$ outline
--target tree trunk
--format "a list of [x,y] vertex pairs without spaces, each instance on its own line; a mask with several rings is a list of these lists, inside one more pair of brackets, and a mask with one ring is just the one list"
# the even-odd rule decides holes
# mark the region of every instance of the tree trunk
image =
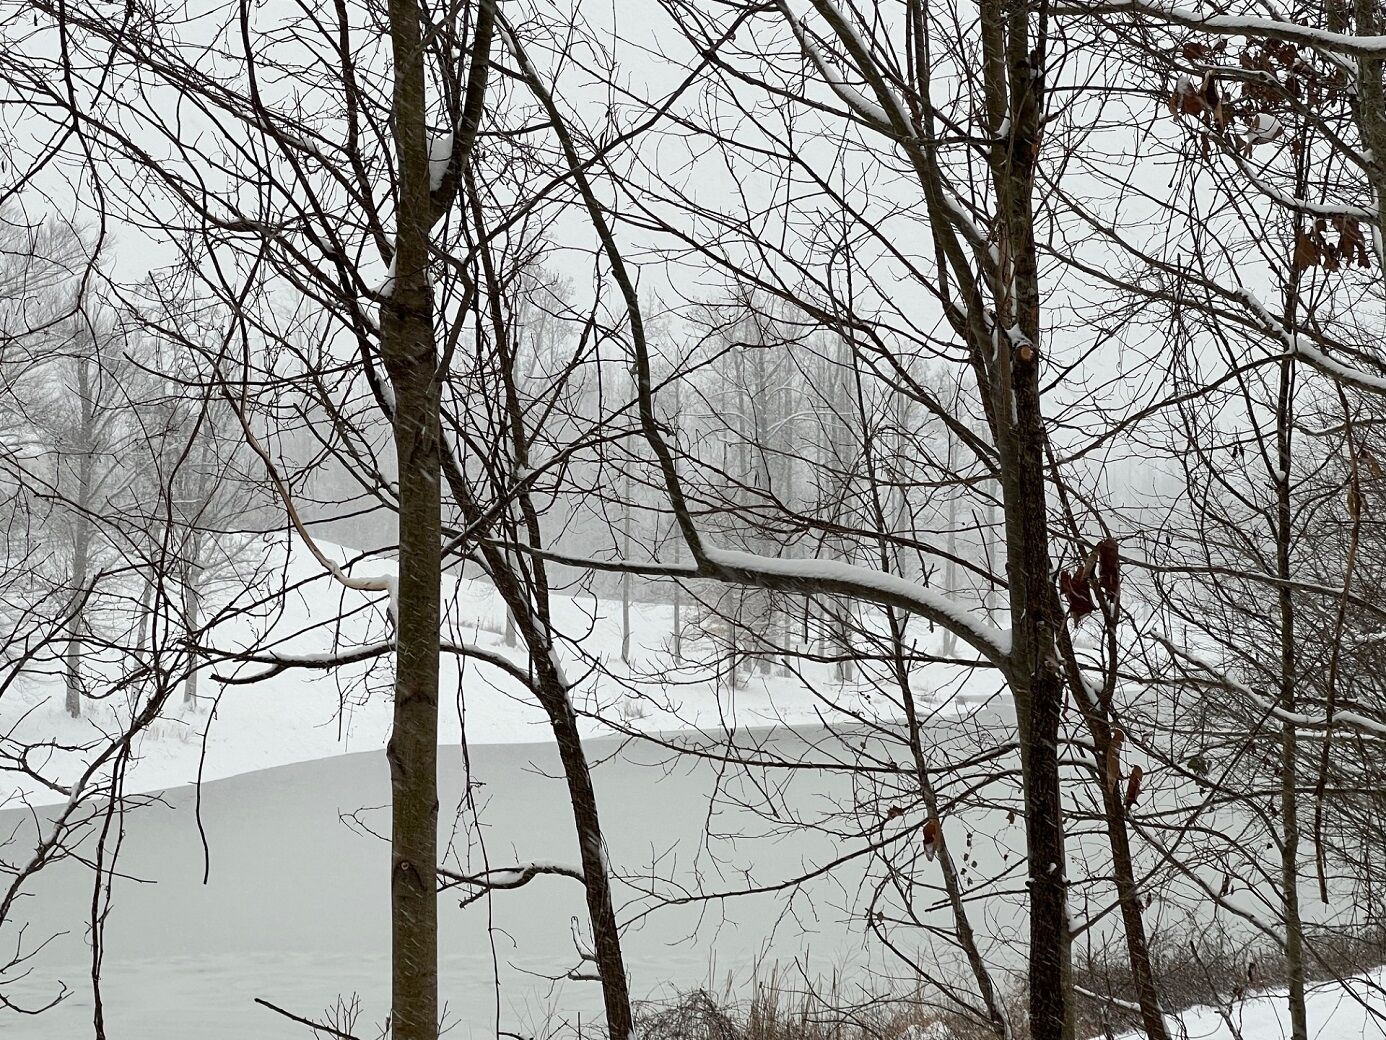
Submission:
[[989,0],[982,5],[983,60],[989,121],[996,131],[991,163],[1001,241],[998,281],[1005,295],[998,300],[991,344],[976,345],[994,357],[988,378],[1001,471],[1006,535],[1006,564],[1013,643],[1010,681],[1017,709],[1024,795],[1030,912],[1029,1011],[1031,1040],[1070,1040],[1073,1030],[1063,824],[1059,768],[1059,737],[1064,685],[1055,643],[1063,616],[1051,572],[1040,381],[1040,292],[1032,194],[1043,110],[1044,38],[1031,42],[1029,5],[1009,0]]
[[[533,689],[550,722],[564,770],[577,838],[595,957],[602,987],[610,1040],[631,1040],[635,1026],[611,889],[608,863],[595,792],[564,675],[545,616],[537,613],[504,556],[495,547],[482,545],[487,567],[502,597],[513,606],[517,624],[529,650],[534,676]],[[461,502],[470,502],[464,479],[454,460],[450,459],[445,475]]]
[[[1298,887],[1300,836],[1298,813],[1298,745],[1296,724],[1288,719],[1281,726],[1281,807],[1282,844],[1281,881],[1285,936],[1284,947],[1292,1040],[1307,1040],[1306,971]],[[1281,580],[1279,595],[1280,617],[1280,708],[1292,715],[1296,710],[1296,682],[1295,613],[1290,584],[1295,576],[1291,571],[1290,544],[1293,537],[1290,491],[1292,400],[1295,362],[1289,358],[1281,363],[1280,398],[1277,413],[1277,454],[1279,470],[1275,484],[1277,496],[1277,573]]]
[[87,581],[90,550],[91,526],[84,509],[90,478],[90,459],[84,457],[81,464],[82,490],[79,494],[79,507],[74,517],[73,562],[71,572],[72,602],[75,607],[69,619],[69,631],[65,652],[65,680],[66,690],[65,707],[71,717],[76,718],[81,716],[83,692],[81,674],[81,663],[86,614],[84,587]]
[[151,619],[154,595],[154,582],[147,574],[143,579],[143,587],[138,606],[137,650],[142,651],[146,648],[150,638]]
[[[631,625],[631,588],[632,576],[628,570],[621,575],[622,619],[621,658],[624,663],[630,663]],[[623,559],[629,560],[631,556],[631,526],[630,503],[631,479],[627,473],[622,520]]]
[[610,1040],[631,1040],[634,1028],[625,967],[610,885],[610,870],[590,772],[566,689],[556,675],[541,684],[551,692],[544,698],[564,769],[579,847],[595,955],[601,979]]
[[[1295,406],[1296,368],[1292,358],[1280,362],[1276,410],[1276,470],[1273,479],[1276,497],[1275,530],[1279,617],[1279,706],[1290,716],[1295,712],[1298,656],[1296,646],[1296,613],[1291,584],[1296,577],[1291,564],[1291,549],[1295,536],[1291,489]],[[1290,1022],[1290,1040],[1307,1040],[1306,971],[1299,893],[1298,736],[1295,723],[1286,718],[1281,727],[1281,826],[1282,832],[1281,893],[1285,932],[1284,948]],[[1299,308],[1300,272],[1290,263],[1282,300],[1287,326],[1294,328]],[[1296,160],[1296,189],[1302,196],[1309,188],[1305,157],[1303,149]],[[1380,62],[1372,70],[1378,78],[1376,86],[1365,90],[1365,104],[1380,103]],[[1294,221],[1298,235],[1300,217]]]
[[393,421],[399,485],[398,582],[395,592],[396,658],[393,729],[387,749],[392,791],[391,870],[391,1011],[393,1040],[436,1040],[438,1031],[437,936],[437,715],[440,633],[441,543],[439,373],[427,263],[432,222],[423,53],[418,0],[390,0],[389,13],[394,70],[393,129],[399,177],[394,289],[381,310],[381,349],[395,399]]
[[[1169,1034],[1160,1007],[1158,990],[1149,951],[1127,826],[1124,793],[1117,784],[1120,776],[1106,776],[1106,763],[1115,761],[1112,745],[1112,727],[1096,704],[1085,701],[1085,715],[1093,742],[1103,795],[1103,802],[1115,884],[1127,942],[1127,952],[1147,1040],[1169,1040]],[[1072,671],[1071,683],[1083,683],[1070,643],[1065,639],[1064,650]]]
[[195,534],[189,541],[188,550],[189,556],[183,566],[183,607],[185,631],[189,648],[188,670],[184,683],[183,703],[188,706],[195,704],[198,690],[198,660],[193,648],[200,608],[200,585],[202,573],[199,561],[201,554],[201,538]]

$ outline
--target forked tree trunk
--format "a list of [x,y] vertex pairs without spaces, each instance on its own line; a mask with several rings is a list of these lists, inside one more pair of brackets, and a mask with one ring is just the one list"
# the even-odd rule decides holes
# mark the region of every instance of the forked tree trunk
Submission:
[[990,411],[997,436],[1006,529],[1006,561],[1012,641],[1010,682],[1017,710],[1024,796],[1030,913],[1029,1010],[1031,1040],[1070,1040],[1073,1028],[1064,838],[1059,765],[1059,738],[1064,686],[1055,642],[1063,619],[1051,569],[1040,380],[1041,306],[1033,204],[1034,176],[1041,134],[1045,40],[1031,40],[1029,5],[1011,0],[987,0],[980,6],[988,122],[996,133],[991,159],[1001,257],[997,280],[1006,295],[998,301],[993,343],[975,345],[995,358],[990,374]]

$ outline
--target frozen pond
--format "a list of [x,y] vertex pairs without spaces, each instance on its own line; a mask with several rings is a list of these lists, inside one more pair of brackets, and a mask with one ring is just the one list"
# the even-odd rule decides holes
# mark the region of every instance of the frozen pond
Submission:
[[[206,885],[193,789],[179,788],[128,815],[105,944],[102,994],[107,1036],[115,1040],[269,1040],[309,1036],[308,1031],[253,1003],[257,997],[316,1019],[342,995],[359,994],[362,1011],[353,1032],[374,1039],[388,1006],[388,850],[377,834],[388,832],[388,773],[383,753],[369,752],[264,770],[203,785],[201,810],[211,861]],[[636,999],[659,998],[699,986],[721,989],[778,973],[788,990],[834,978],[849,992],[869,967],[879,993],[882,963],[870,960],[860,913],[883,866],[860,857],[791,893],[782,890],[661,908],[638,920],[651,884],[663,894],[721,892],[793,878],[866,847],[863,838],[799,825],[861,799],[849,776],[812,769],[742,773],[707,759],[678,761],[654,745],[589,740],[623,921],[635,921],[625,935],[626,960]],[[601,998],[593,983],[555,981],[578,964],[569,919],[586,916],[577,882],[551,876],[460,909],[456,892],[441,896],[441,987],[454,1037],[543,1036],[554,1022],[596,1019]],[[573,830],[555,752],[547,745],[490,745],[471,749],[472,798],[482,817],[479,832],[458,809],[467,770],[459,747],[441,748],[441,831],[458,868],[496,867],[534,860],[575,863]],[[61,932],[7,996],[35,1003],[65,982],[73,992],[59,1007],[33,1020],[0,1011],[0,1035],[36,1040],[76,1040],[94,1035],[87,925],[93,894],[91,869],[69,860],[45,868],[18,909],[28,943]],[[971,876],[995,878],[1005,894],[970,899],[970,913],[988,963],[1018,969],[1026,931],[1020,909],[1022,822],[973,816],[970,832],[955,820],[954,841],[965,838]],[[930,932],[950,919],[928,899],[916,905],[922,925],[891,933],[917,959],[951,959],[947,943]],[[848,750],[823,730],[760,736],[786,757],[798,757],[810,741],[819,761]],[[32,842],[33,819],[20,811],[0,812],[0,840],[12,837],[8,859]],[[746,805],[773,805],[782,824],[774,828]],[[908,868],[926,878],[935,867],[919,858]]]
[[[103,1002],[108,1036],[170,1040],[299,1037],[309,1033],[252,1002],[256,996],[315,1018],[341,994],[359,993],[364,1010],[355,1031],[369,1037],[386,1012],[388,987],[387,848],[346,818],[357,812],[366,829],[387,832],[388,774],[383,753],[363,753],[267,770],[203,785],[201,810],[211,858],[205,885],[193,790],[180,788],[128,816],[113,907],[105,935]],[[842,854],[845,849],[829,836],[807,832],[758,840],[725,838],[767,830],[754,813],[724,805],[709,815],[709,794],[726,771],[708,762],[660,768],[661,751],[607,740],[589,743],[613,863],[621,873],[655,872],[709,892],[736,888],[751,868],[758,883],[789,877]],[[799,980],[804,969],[816,979],[865,962],[860,922],[851,926],[846,909],[859,905],[862,866],[852,865],[794,898],[779,892],[662,909],[629,930],[625,945],[634,994],[641,998],[747,978],[756,964]],[[540,1032],[549,1013],[593,1015],[601,1004],[594,983],[551,983],[576,964],[569,917],[583,912],[577,884],[566,878],[545,878],[461,910],[449,893],[441,897],[442,989],[456,1037],[495,1035],[496,1026],[530,1036]],[[536,858],[573,862],[573,833],[554,752],[544,744],[474,747],[470,760],[487,859],[493,867]],[[92,901],[92,872],[69,861],[44,870],[19,914],[31,922],[29,938],[65,931],[36,961],[35,970],[13,995],[53,994],[61,978],[74,992],[60,1007],[34,1020],[0,1014],[0,1032],[43,1040],[93,1035],[86,920]],[[746,789],[747,797],[786,797],[809,812],[852,794],[844,778],[799,770],[788,793]],[[442,748],[443,834],[465,849],[465,828],[453,829],[465,771],[459,747]],[[0,813],[2,832],[26,842],[31,824],[21,812]],[[639,893],[629,883],[617,888],[628,920],[639,909]],[[725,837],[709,847],[698,839],[708,830]]]

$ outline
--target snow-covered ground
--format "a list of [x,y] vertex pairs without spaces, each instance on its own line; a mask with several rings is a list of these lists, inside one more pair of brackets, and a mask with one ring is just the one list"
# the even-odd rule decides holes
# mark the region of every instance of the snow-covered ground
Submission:
[[[1308,1035],[1311,1040],[1375,1040],[1386,1037],[1386,967],[1360,977],[1313,985],[1306,998]],[[1194,1007],[1174,1017],[1171,1034],[1185,1040],[1278,1040],[1292,1035],[1287,1011],[1285,990],[1270,990],[1247,998],[1226,1008]],[[1134,1032],[1122,1036],[1119,1040],[1140,1040],[1144,1033]]]
[[[214,663],[201,673],[197,706],[185,709],[176,695],[162,717],[139,737],[124,781],[127,792],[149,791],[346,753],[384,748],[390,729],[390,654],[328,671],[293,668],[251,684],[219,683],[214,675],[265,673],[265,665]],[[632,603],[630,664],[621,661],[621,603],[585,594],[554,595],[552,609],[565,641],[561,655],[569,677],[584,676],[573,699],[579,710],[646,731],[816,723],[839,707],[870,713],[890,711],[869,686],[837,683],[829,665],[808,665],[802,678],[785,673],[742,675],[734,690],[703,667],[689,664],[670,672],[673,610],[670,604]],[[211,643],[228,652],[270,646],[278,655],[327,655],[378,642],[387,636],[386,595],[343,589],[296,538],[286,562],[282,543],[268,546],[269,567],[289,593],[281,598],[260,592],[271,610],[229,614],[211,626]],[[0,700],[0,729],[15,746],[33,740],[82,750],[47,752],[30,760],[46,777],[69,784],[95,748],[129,723],[130,705],[119,695],[86,703],[83,718],[71,719],[63,708],[63,686],[54,666],[48,674],[28,675]],[[544,717],[519,682],[493,666],[446,655],[442,663],[441,743],[490,744],[544,741],[548,735]],[[505,645],[505,610],[493,586],[484,580],[448,575],[443,589],[449,638],[523,661],[523,649]],[[996,682],[986,673],[937,668],[932,687],[940,711],[961,691],[971,702],[995,694]],[[0,806],[61,800],[63,796],[21,775],[10,791],[0,791]],[[358,577],[391,575],[394,563],[377,558],[354,562],[348,572]],[[356,554],[337,545],[318,544],[344,567]],[[691,638],[687,656],[711,657],[711,642]],[[590,716],[584,720],[588,734],[609,733],[609,728]]]
[[[384,970],[380,848],[342,825],[338,813],[383,802],[385,773],[380,755],[340,757],[383,749],[390,728],[390,656],[329,671],[290,669],[251,684],[220,683],[212,675],[263,672],[264,664],[213,663],[202,673],[198,706],[173,708],[138,739],[125,790],[148,791],[249,774],[206,790],[201,810],[210,840],[213,886],[202,886],[203,853],[188,790],[132,818],[129,854],[137,876],[159,877],[159,886],[127,886],[109,938],[109,1013],[146,1036],[188,1036],[218,993],[226,997],[219,1036],[292,1034],[249,1000],[261,994],[310,1011],[355,988],[378,1011]],[[775,672],[741,677],[735,688],[690,664],[671,671],[672,606],[633,603],[631,663],[621,663],[621,604],[587,594],[554,596],[554,616],[566,639],[561,655],[569,676],[583,676],[574,698],[590,736],[610,732],[593,714],[644,730],[817,724],[838,710],[887,714],[891,708],[869,685],[836,682],[829,666],[810,666],[801,677]],[[550,754],[544,718],[520,684],[495,667],[447,655],[443,663],[442,743],[480,748],[491,827],[491,839],[501,859],[569,854],[561,800],[531,787],[555,769],[533,766]],[[275,544],[288,596],[265,598],[274,612],[231,615],[215,624],[213,642],[225,651],[254,647],[294,656],[326,655],[381,641],[387,635],[386,594],[345,591],[300,544],[288,555]],[[492,962],[485,930],[458,918],[444,966],[456,1013],[482,1022],[494,1014],[494,979],[510,972],[506,1016],[522,1020],[557,994],[519,979],[566,970],[561,939],[570,909],[557,913],[547,899],[505,901],[507,933],[527,938]],[[658,769],[631,763],[598,747],[598,773],[620,867],[643,877],[650,849],[684,847],[696,863],[697,834],[674,833],[684,822],[702,820],[707,794]],[[715,929],[716,940],[672,949],[667,938],[700,930],[694,919],[636,934],[642,995],[719,981],[709,974],[734,968],[743,983],[764,959],[797,958],[806,950],[768,941],[781,909],[771,904]],[[130,706],[115,699],[88,702],[82,719],[68,718],[57,676],[31,675],[0,699],[0,729],[11,741],[42,740],[85,749],[52,753],[42,771],[57,781],[69,780],[103,738],[127,724]],[[36,998],[81,975],[88,960],[81,920],[89,878],[73,864],[68,871],[44,872],[33,924],[45,934],[67,932],[70,942],[53,945],[32,981]],[[1345,984],[1315,986],[1310,999],[1309,1036],[1315,1040],[1386,1037],[1385,970]],[[1290,1035],[1281,993],[1252,996],[1223,1016],[1216,1008],[1195,1008],[1176,1016],[1173,1033],[1188,1040],[1277,1040]],[[504,609],[489,582],[450,575],[445,584],[449,638],[521,660],[522,649],[506,647]],[[928,675],[936,712],[948,716],[996,693],[988,673],[934,667]],[[261,893],[289,884],[278,866],[296,842],[328,854],[332,869],[301,880],[301,891],[266,905]],[[839,921],[824,918],[809,939],[817,957],[856,963],[863,956]],[[77,1036],[90,1010],[81,987],[33,1036]],[[1018,910],[998,903],[987,915],[1000,963],[1019,963],[1004,938]],[[53,791],[27,781],[0,795],[0,808],[60,800]],[[771,874],[793,870],[806,850],[786,847],[782,864],[757,846],[756,866]],[[353,576],[389,575],[390,562],[372,558],[350,566]],[[451,797],[457,798],[460,755],[443,756]],[[161,1010],[168,989],[177,990],[186,1021]],[[997,834],[990,865],[1003,870],[1004,835]],[[344,567],[353,554],[337,546],[322,547]],[[711,646],[694,641],[688,656],[709,657]],[[342,907],[374,907],[368,920]],[[297,772],[258,772],[298,763]],[[255,849],[281,850],[268,861]],[[9,812],[8,827],[27,818]]]
[[[208,783],[198,793],[184,787],[123,817],[119,874],[103,939],[103,1003],[107,1035],[122,1040],[304,1040],[308,1031],[252,1002],[257,998],[316,1016],[342,995],[359,994],[365,1011],[356,1035],[373,1038],[389,1004],[389,916],[388,769],[383,753],[333,756]],[[746,840],[764,821],[733,802],[756,803],[756,784],[729,776],[706,759],[668,770],[660,749],[607,739],[592,743],[592,755],[621,920],[631,922],[624,941],[633,990],[639,998],[669,999],[693,986],[745,988],[779,967],[786,980],[845,978],[878,962],[840,904],[863,883],[861,858],[792,891],[766,891],[730,900],[663,907],[637,920],[656,894],[732,889],[751,878],[773,882],[841,853],[835,836],[804,827],[792,840]],[[580,886],[559,876],[461,907],[455,890],[440,898],[440,986],[454,1040],[496,1038],[496,1027],[541,1038],[559,1018],[597,1020],[602,997],[594,984],[562,980],[579,963],[569,919],[585,913]],[[445,749],[440,756],[441,824],[447,867],[472,870],[538,860],[574,863],[576,840],[557,753],[551,743]],[[87,919],[93,890],[90,868],[72,859],[51,864],[30,882],[4,933],[11,945],[23,926],[28,949],[53,936],[19,977],[6,977],[4,996],[34,1007],[51,999],[65,983],[73,994],[48,1013],[26,1020],[0,1009],[0,1038],[72,1040],[93,1035]],[[852,797],[850,777],[797,770],[790,787],[774,796],[807,807]],[[46,812],[0,811],[0,833],[29,846]],[[987,869],[1000,868],[1001,848],[978,849]],[[780,752],[791,755],[798,737],[776,737]],[[723,838],[703,833],[711,813]],[[929,919],[943,926],[945,911],[935,909]]]

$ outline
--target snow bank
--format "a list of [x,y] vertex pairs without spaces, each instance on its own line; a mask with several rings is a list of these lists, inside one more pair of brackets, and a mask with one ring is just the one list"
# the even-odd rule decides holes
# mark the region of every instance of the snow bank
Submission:
[[[1306,999],[1308,1040],[1368,1040],[1386,1038],[1386,997],[1382,990],[1386,983],[1385,966],[1361,977],[1312,985]],[[1276,989],[1252,996],[1222,1011],[1209,1007],[1191,1008],[1171,1018],[1171,1035],[1192,1040],[1278,1040],[1291,1035],[1285,989]],[[1122,1036],[1118,1040],[1141,1040],[1145,1033],[1134,1031]]]
[[[299,762],[385,747],[391,727],[392,656],[386,651],[331,670],[290,668],[251,684],[219,683],[213,676],[256,675],[272,671],[266,664],[218,662],[201,672],[198,704],[185,708],[176,692],[165,714],[138,739],[124,785],[127,792],[159,790]],[[673,671],[674,683],[664,686],[651,677],[671,667],[672,606],[644,603],[632,604],[632,664],[621,664],[621,603],[584,596],[554,596],[551,603],[558,629],[572,640],[561,648],[567,674],[576,681],[572,700],[580,715],[596,714],[648,731],[819,723],[825,689],[853,711],[872,711],[881,699],[871,688],[836,685],[828,665],[808,665],[805,672],[820,689],[815,693],[797,676],[758,674],[741,678],[732,692],[717,678],[690,665]],[[307,660],[330,658],[364,648],[388,646],[387,595],[343,589],[296,539],[286,556],[282,542],[268,547],[269,562],[289,591],[256,616],[234,615],[213,626],[211,642],[226,652],[269,647],[275,654]],[[85,702],[82,719],[67,717],[58,675],[30,676],[0,699],[0,729],[10,747],[43,740],[80,749],[38,755],[31,763],[50,779],[71,784],[93,751],[129,723],[130,705],[120,698]],[[484,662],[444,653],[441,665],[440,742],[482,744],[533,743],[551,739],[546,720],[520,679]],[[488,581],[451,574],[444,577],[445,638],[524,665],[524,648],[505,645],[505,607]],[[61,801],[64,796],[12,771],[0,778],[0,807]],[[993,694],[997,681],[982,670],[969,677],[958,669],[941,668],[935,689],[963,690],[971,703]],[[354,577],[390,577],[395,571],[392,561],[370,558],[347,568]],[[343,568],[356,555],[341,547],[318,543]],[[583,717],[583,729],[592,736],[611,731],[597,719]]]

